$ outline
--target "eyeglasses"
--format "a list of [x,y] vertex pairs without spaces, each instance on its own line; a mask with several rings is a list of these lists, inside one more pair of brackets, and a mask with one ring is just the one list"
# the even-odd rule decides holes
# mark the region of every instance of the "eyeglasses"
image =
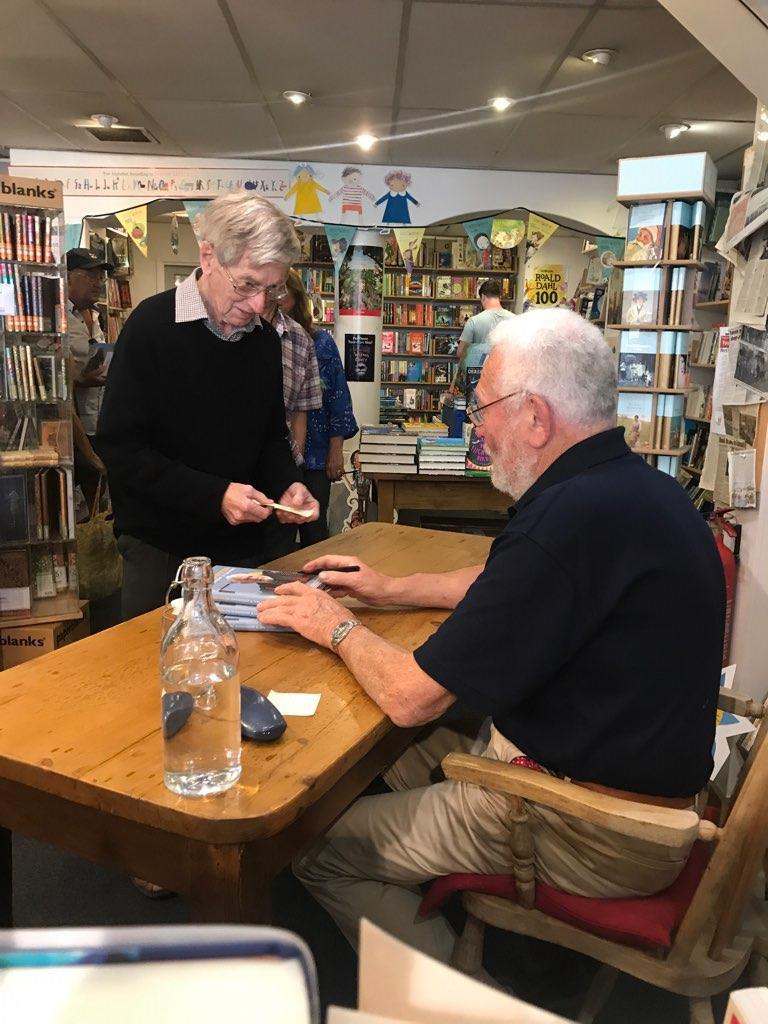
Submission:
[[266,286],[252,282],[240,283],[235,282],[231,275],[225,266],[220,262],[218,264],[227,278],[234,291],[240,296],[244,298],[250,298],[259,295],[263,295],[268,302],[277,302],[287,297],[288,293],[288,288],[284,285]]
[[476,399],[472,398],[467,404],[466,409],[467,416],[473,425],[478,426],[482,424],[483,420],[483,411],[490,407],[516,395],[525,393],[525,389],[518,389],[495,400],[480,406],[476,404]]

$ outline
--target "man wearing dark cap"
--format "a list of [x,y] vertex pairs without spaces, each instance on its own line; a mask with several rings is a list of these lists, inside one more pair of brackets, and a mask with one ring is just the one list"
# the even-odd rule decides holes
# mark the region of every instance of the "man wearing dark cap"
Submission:
[[95,366],[93,358],[97,343],[105,341],[95,306],[102,291],[104,277],[109,265],[86,248],[73,248],[66,253],[69,301],[68,318],[68,339],[73,368],[73,378],[76,413],[73,419],[73,430],[75,445],[75,479],[82,489],[87,502],[91,505],[99,475],[105,472],[104,465],[94,449],[93,442],[106,376],[103,366]]

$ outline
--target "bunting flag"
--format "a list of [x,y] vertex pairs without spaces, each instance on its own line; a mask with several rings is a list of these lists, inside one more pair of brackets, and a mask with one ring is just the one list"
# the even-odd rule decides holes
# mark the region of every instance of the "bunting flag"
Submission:
[[493,218],[491,241],[494,246],[503,249],[512,249],[517,247],[525,236],[526,226],[524,221],[515,219],[505,219]]
[[482,258],[483,269],[491,268],[491,238],[493,219],[489,217],[466,222],[462,224],[470,241]]
[[601,270],[601,278],[602,282],[607,282],[611,275],[613,265],[617,260],[621,260],[623,256],[625,245],[625,239],[621,237],[595,236],[595,241],[597,248],[597,252],[596,257],[599,263]]
[[196,236],[199,242],[199,234],[196,227],[196,218],[207,206],[209,200],[184,200],[183,204],[191,226]]
[[539,215],[534,213],[530,213],[528,223],[526,243],[525,258],[526,262],[547,242],[557,229],[558,225]]
[[357,230],[355,226],[350,226],[326,224],[325,229],[327,239],[334,265],[335,272],[338,276],[339,269],[344,258]]
[[394,226],[393,231],[407,272],[412,273],[414,265],[418,265],[418,255],[425,229],[411,226],[400,228]]
[[144,257],[148,257],[147,232],[147,206],[143,205],[132,209],[115,213],[115,216]]
[[80,243],[82,231],[82,221],[75,224],[65,224],[65,252],[71,249],[80,247]]

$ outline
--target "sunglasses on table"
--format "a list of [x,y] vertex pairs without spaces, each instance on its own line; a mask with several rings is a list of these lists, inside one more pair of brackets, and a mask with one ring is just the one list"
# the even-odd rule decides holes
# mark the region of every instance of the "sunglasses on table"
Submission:
[[519,394],[525,393],[525,389],[518,389],[499,398],[487,403],[478,406],[475,396],[467,403],[466,410],[467,417],[473,425],[478,426],[482,424],[483,420],[483,411],[507,399],[515,396]]

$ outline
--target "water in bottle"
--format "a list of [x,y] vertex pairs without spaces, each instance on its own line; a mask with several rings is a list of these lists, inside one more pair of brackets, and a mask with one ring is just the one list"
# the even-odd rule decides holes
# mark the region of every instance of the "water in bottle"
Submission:
[[184,796],[207,796],[227,790],[239,779],[241,772],[241,743],[239,653],[236,637],[213,603],[211,592],[213,576],[210,558],[187,558],[179,569],[178,580],[182,589],[181,607],[162,640],[160,662],[162,686],[162,718],[164,742],[164,781],[169,790]]

